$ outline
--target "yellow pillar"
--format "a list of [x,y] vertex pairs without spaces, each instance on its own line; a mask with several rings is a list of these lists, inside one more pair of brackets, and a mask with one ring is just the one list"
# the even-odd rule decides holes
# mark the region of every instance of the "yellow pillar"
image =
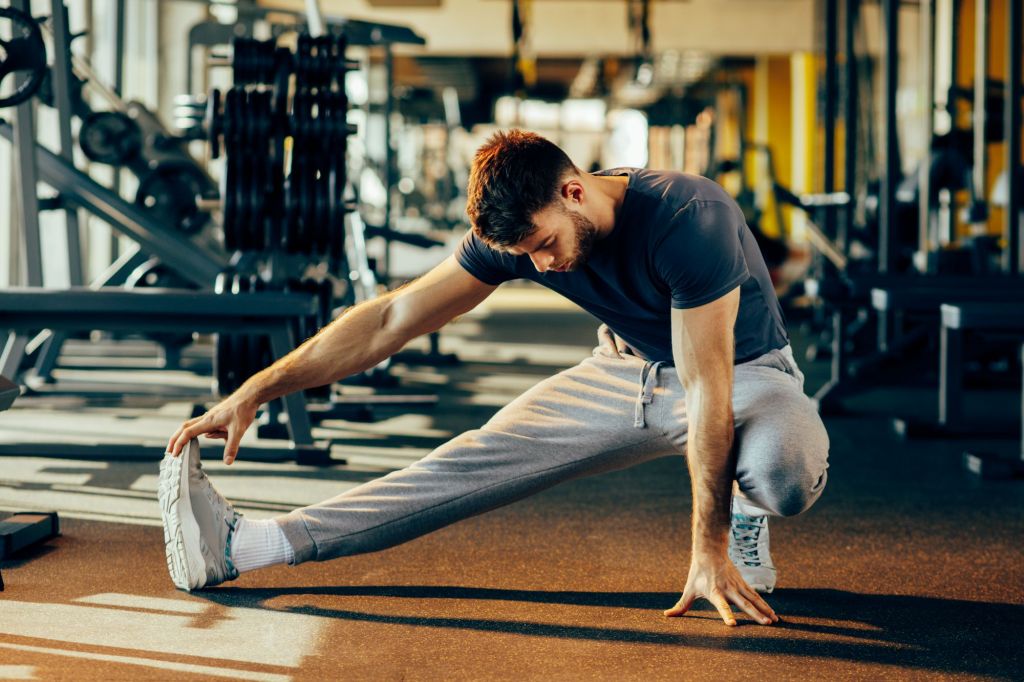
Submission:
[[[751,129],[750,138],[754,143],[767,145],[772,152],[777,180],[788,187],[792,181],[792,98],[790,57],[784,56],[761,56],[756,59],[752,87],[753,115],[750,122]],[[786,225],[779,225],[776,216],[775,202],[771,187],[767,180],[767,157],[761,152],[755,152],[751,154],[752,165],[749,171],[758,182],[756,187],[758,204],[763,209],[762,228],[767,235],[775,237],[784,236]],[[790,220],[791,207],[783,206],[783,221],[788,224]]]
[[[791,187],[796,194],[815,191],[815,160],[819,146],[816,119],[816,90],[817,68],[816,57],[813,53],[801,52],[792,54],[790,59],[791,83],[792,135],[791,144],[792,156]],[[801,211],[794,211],[791,215],[791,238],[794,243],[801,244],[806,243],[806,230],[807,216]]]

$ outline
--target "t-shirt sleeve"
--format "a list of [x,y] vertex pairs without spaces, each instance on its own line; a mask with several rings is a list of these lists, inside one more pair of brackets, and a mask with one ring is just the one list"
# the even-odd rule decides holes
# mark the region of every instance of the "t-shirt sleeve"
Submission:
[[494,286],[517,277],[514,270],[506,260],[505,255],[490,248],[478,238],[472,230],[468,230],[456,250],[456,260],[465,270],[482,282]]
[[677,213],[668,226],[662,239],[654,245],[653,263],[656,273],[670,290],[673,308],[682,309],[697,307],[709,303],[726,294],[747,280],[750,276],[741,241],[742,213],[725,202],[693,200]]

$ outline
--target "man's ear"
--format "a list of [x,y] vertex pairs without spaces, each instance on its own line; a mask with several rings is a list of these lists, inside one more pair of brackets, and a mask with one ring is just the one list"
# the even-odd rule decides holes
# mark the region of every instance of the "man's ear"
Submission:
[[561,192],[563,198],[568,200],[571,203],[578,204],[582,202],[584,191],[583,185],[578,178],[572,178],[563,184]]

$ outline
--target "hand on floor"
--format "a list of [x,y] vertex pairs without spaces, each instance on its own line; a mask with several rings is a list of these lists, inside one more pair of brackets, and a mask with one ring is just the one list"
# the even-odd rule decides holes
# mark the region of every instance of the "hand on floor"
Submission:
[[723,552],[721,557],[710,555],[695,555],[692,560],[684,593],[675,606],[665,611],[664,615],[671,617],[682,616],[689,610],[696,599],[702,597],[713,603],[726,625],[735,626],[736,622],[729,603],[736,605],[762,625],[769,625],[778,621],[778,617],[770,606],[744,581],[739,572]]

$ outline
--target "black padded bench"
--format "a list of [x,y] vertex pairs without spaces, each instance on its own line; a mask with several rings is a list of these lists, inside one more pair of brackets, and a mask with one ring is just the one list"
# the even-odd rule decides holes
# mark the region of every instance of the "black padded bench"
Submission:
[[941,305],[941,335],[939,403],[939,424],[953,431],[962,429],[964,425],[963,402],[963,358],[964,336],[966,332],[977,332],[1010,336],[1022,344],[1022,353],[1024,353],[1024,298],[1019,298],[1015,301],[945,304]]
[[[1024,298],[1024,279],[1000,275],[987,276],[937,276],[914,274],[851,273],[838,277],[807,281],[817,283],[816,294],[826,300],[833,312],[832,364],[830,381],[815,394],[814,399],[822,413],[837,413],[842,411],[841,403],[844,396],[869,385],[868,377],[890,356],[923,336],[925,330],[919,329],[914,333],[898,336],[890,341],[890,321],[896,322],[895,329],[901,332],[903,313],[929,313],[937,318],[940,303],[989,298],[992,291],[1015,290]],[[851,358],[847,349],[848,329],[860,309],[872,305],[879,310],[877,352],[864,357]]]
[[947,283],[937,283],[933,285],[917,284],[904,287],[874,287],[871,292],[872,307],[880,311],[903,311],[919,313],[938,313],[941,305],[947,303],[955,304],[959,303],[990,302],[998,303],[1020,301],[1024,300],[1024,278],[1007,278],[1003,280],[982,280],[984,286],[951,285]]
[[[1024,366],[1024,298],[1014,302],[990,303],[945,304],[941,306],[942,332],[942,346],[940,376],[940,423],[957,428],[963,421],[962,353],[964,333],[976,332],[1008,336],[1020,342],[1020,359]],[[1011,478],[1024,476],[1024,383],[1022,383],[1022,406],[1020,427],[1021,431],[1020,450],[1015,458],[1000,457],[999,455],[964,452],[964,464],[968,470],[985,478]]]
[[[938,319],[940,305],[974,302],[1010,302],[1024,300],[1024,278],[979,278],[973,285],[962,281],[944,282],[937,277],[935,282],[925,281],[904,286],[878,287],[871,290],[872,307],[881,313],[893,313],[896,319],[895,329],[897,341],[902,331],[902,317],[907,314]],[[884,326],[880,325],[879,346],[884,350],[887,344]]]
[[[971,315],[985,315],[984,310],[996,315],[1004,311],[1011,311],[1015,306],[1019,309],[1024,298],[1024,278],[1008,277],[980,278],[972,285],[964,281],[944,282],[938,278],[933,281],[924,280],[911,286],[877,287],[871,291],[872,306],[880,312],[893,312],[899,315],[906,313],[925,317],[946,318],[942,310],[947,304],[957,309],[971,309]],[[939,434],[952,435],[964,426],[958,415],[951,420],[946,416],[950,405],[948,389],[951,381],[962,387],[962,361],[954,367],[957,377],[947,371],[944,379],[940,376],[940,399]],[[905,436],[930,431],[925,427],[897,420],[897,430]],[[947,353],[941,350],[940,375],[946,365]],[[948,329],[942,321],[941,332],[944,345]],[[959,394],[954,400],[959,404]],[[977,318],[971,316],[972,323]],[[981,317],[988,320],[993,318]]]
[[[940,326],[941,341],[938,421],[930,423],[900,418],[894,419],[894,428],[899,435],[908,437],[1002,436],[1007,432],[1000,424],[967,424],[963,418],[962,391],[963,381],[962,332],[969,329],[993,333],[1012,332],[1013,310],[1020,316],[1024,314],[1024,277],[980,278],[974,286],[964,282],[948,283],[937,277],[933,282],[922,281],[915,285],[873,289],[871,295],[873,307],[880,312],[893,312],[899,315],[908,314],[935,319]],[[959,311],[950,315],[969,315],[961,318],[969,327],[946,328],[946,307]],[[1012,326],[1001,329],[984,327],[982,323],[996,325],[999,314],[1008,316],[1002,324]],[[950,342],[957,346],[951,353],[947,347]]]
[[[281,358],[296,346],[291,323],[296,317],[316,315],[317,297],[302,293],[267,292],[240,294],[218,294],[207,291],[164,289],[125,290],[118,288],[97,290],[81,287],[68,289],[11,288],[0,290],[0,329],[9,329],[12,334],[47,329],[55,331],[179,332],[186,330],[201,333],[230,333],[268,336],[274,361]],[[307,464],[330,462],[328,449],[314,444],[304,394],[296,391],[283,399],[291,448],[251,448],[246,457],[262,459],[290,459]],[[54,456],[145,457],[161,454],[153,448],[107,444],[32,443],[0,443],[0,454],[25,455],[45,450]]]

